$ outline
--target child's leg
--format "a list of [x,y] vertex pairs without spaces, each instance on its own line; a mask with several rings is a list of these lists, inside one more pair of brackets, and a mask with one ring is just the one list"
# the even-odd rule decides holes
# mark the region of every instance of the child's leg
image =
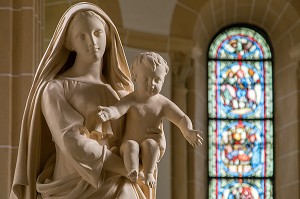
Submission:
[[141,144],[141,150],[142,160],[145,176],[145,184],[151,187],[152,188],[155,186],[156,182],[156,181],[153,174],[154,174],[154,170],[158,160],[160,153],[159,147],[156,141],[152,139],[145,139]]
[[139,145],[136,141],[132,140],[127,140],[123,142],[120,147],[120,154],[123,159],[125,167],[128,173],[128,177],[132,182],[136,182],[138,178],[139,162]]

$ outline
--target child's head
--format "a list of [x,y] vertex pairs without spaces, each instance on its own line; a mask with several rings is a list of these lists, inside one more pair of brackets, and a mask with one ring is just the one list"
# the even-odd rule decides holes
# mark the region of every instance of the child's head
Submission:
[[135,90],[136,90],[144,94],[147,94],[151,96],[157,94],[161,91],[165,76],[166,76],[169,70],[169,68],[166,61],[158,54],[154,52],[144,52],[146,53],[142,53],[136,57],[135,58],[132,64],[131,71],[132,77],[135,84]]

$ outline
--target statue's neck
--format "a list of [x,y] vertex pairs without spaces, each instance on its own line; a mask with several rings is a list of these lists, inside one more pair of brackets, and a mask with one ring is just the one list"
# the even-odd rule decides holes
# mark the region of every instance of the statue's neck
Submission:
[[83,61],[79,59],[76,59],[75,62],[71,68],[63,74],[63,76],[75,78],[75,77],[89,82],[100,83],[105,83],[105,79],[102,73],[103,65],[102,59],[98,60],[95,62],[90,62],[90,63]]

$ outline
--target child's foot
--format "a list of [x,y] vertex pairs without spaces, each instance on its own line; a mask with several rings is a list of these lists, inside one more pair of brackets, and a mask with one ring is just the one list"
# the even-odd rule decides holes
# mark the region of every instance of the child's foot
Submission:
[[132,182],[136,182],[138,178],[138,171],[137,170],[133,170],[130,172],[129,173],[127,176],[127,178],[131,180]]
[[145,184],[151,188],[154,188],[156,185],[156,181],[152,173],[149,173],[145,175]]

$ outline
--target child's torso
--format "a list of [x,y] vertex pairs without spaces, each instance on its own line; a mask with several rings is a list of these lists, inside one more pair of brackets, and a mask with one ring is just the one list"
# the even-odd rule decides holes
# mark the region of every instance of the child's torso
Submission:
[[131,139],[136,141],[140,143],[144,140],[146,135],[149,134],[148,129],[151,128],[157,128],[160,124],[163,117],[163,105],[162,105],[159,100],[158,102],[154,104],[150,102],[151,103],[138,103],[138,102],[131,106],[126,115],[126,126],[123,138],[123,140],[127,140]]

